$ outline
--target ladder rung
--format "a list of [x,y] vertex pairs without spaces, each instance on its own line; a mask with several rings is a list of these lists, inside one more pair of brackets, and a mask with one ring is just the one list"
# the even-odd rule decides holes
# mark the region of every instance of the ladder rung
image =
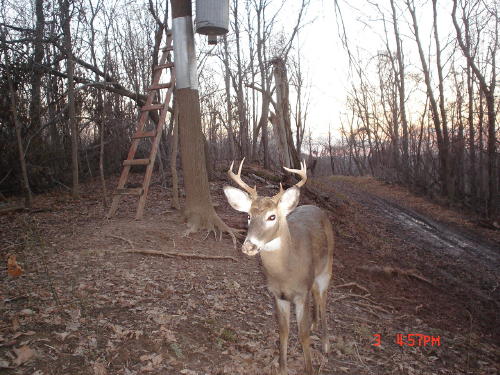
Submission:
[[167,47],[163,47],[162,50],[163,52],[172,51],[173,51],[173,46],[165,46]]
[[143,189],[142,187],[140,188],[117,188],[114,192],[115,195],[136,195],[141,196],[143,193]]
[[132,139],[147,138],[151,138],[156,136],[156,131],[145,131],[147,132],[141,131],[139,131],[135,133],[135,134],[132,138]]
[[147,89],[150,91],[160,89],[170,88],[171,84],[170,82],[168,83],[164,83],[156,85],[151,86]]
[[123,163],[124,166],[143,165],[147,165],[150,163],[150,159],[149,158],[147,159],[138,159],[128,160],[124,160]]
[[174,67],[174,63],[170,62],[169,63],[161,64],[158,65],[154,67],[154,70],[158,70],[163,69],[170,68]]
[[148,106],[146,105],[142,107],[141,106],[141,111],[146,111],[159,110],[163,109],[164,105],[165,104],[152,104]]

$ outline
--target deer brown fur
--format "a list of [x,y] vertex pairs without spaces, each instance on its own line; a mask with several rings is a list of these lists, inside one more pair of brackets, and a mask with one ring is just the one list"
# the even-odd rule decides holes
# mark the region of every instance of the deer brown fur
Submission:
[[310,335],[309,302],[311,295],[314,300],[315,313],[313,317],[313,326],[319,324],[321,330],[323,351],[328,353],[329,347],[326,308],[327,290],[332,272],[334,240],[332,226],[326,213],[318,207],[310,205],[297,206],[300,194],[300,187],[307,181],[305,161],[300,170],[285,169],[302,177],[301,181],[287,190],[280,188],[280,192],[273,197],[259,197],[255,188],[251,188],[241,180],[242,160],[237,176],[232,172],[233,164],[230,168],[229,175],[244,191],[228,186],[224,186],[224,192],[231,206],[238,211],[247,212],[249,221],[247,235],[241,250],[248,255],[260,254],[267,279],[268,287],[275,300],[280,335],[279,366],[280,375],[287,375],[287,351],[290,316],[290,303],[294,303],[297,318],[299,338],[302,346],[307,375],[313,374],[310,346]]

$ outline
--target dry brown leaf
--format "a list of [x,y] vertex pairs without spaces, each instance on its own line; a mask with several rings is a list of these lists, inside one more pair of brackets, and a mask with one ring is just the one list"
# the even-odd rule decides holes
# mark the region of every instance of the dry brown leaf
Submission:
[[71,334],[70,332],[66,332],[58,333],[56,331],[55,335],[57,336],[63,341]]
[[103,364],[99,362],[95,362],[93,366],[93,369],[94,375],[107,375],[108,373],[106,368]]
[[16,317],[15,316],[12,320],[12,331],[14,332],[18,330],[20,326],[20,323],[18,318]]
[[155,367],[159,366],[163,360],[164,359],[162,354],[160,353],[152,358],[152,362]]
[[144,362],[145,361],[151,360],[154,356],[154,354],[145,354],[141,356],[140,357],[140,361]]
[[18,264],[16,260],[16,255],[11,255],[8,257],[7,264],[8,274],[13,277],[17,277],[21,275],[24,271],[23,270]]
[[16,355],[16,360],[15,358],[14,363],[17,367],[24,363],[28,361],[35,356],[35,351],[32,350],[29,346],[25,345],[18,348],[14,348],[13,350]]

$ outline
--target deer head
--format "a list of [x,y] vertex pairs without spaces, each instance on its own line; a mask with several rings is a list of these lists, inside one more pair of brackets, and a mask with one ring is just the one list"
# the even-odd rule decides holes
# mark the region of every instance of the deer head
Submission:
[[287,233],[288,229],[286,218],[287,215],[294,210],[298,203],[300,194],[300,187],[306,183],[307,177],[306,166],[305,161],[302,162],[300,170],[295,169],[283,168],[289,172],[298,174],[301,178],[299,182],[291,188],[284,190],[280,183],[280,191],[275,195],[271,197],[259,197],[257,193],[256,187],[252,188],[242,181],[241,176],[241,172],[244,159],[240,163],[237,175],[233,171],[234,160],[228,171],[228,173],[231,179],[243,189],[242,190],[229,186],[223,188],[225,194],[230,204],[235,210],[248,213],[248,233],[241,250],[246,254],[251,256],[255,255],[261,251],[272,251],[280,248],[282,236]]

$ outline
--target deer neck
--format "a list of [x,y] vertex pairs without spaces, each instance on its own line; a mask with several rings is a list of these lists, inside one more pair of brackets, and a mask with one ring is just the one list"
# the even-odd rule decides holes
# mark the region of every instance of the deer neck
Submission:
[[264,268],[265,268],[268,275],[272,275],[287,274],[287,266],[289,258],[289,254],[291,247],[291,237],[286,217],[280,220],[280,229],[277,237],[267,243],[262,249],[260,253]]

